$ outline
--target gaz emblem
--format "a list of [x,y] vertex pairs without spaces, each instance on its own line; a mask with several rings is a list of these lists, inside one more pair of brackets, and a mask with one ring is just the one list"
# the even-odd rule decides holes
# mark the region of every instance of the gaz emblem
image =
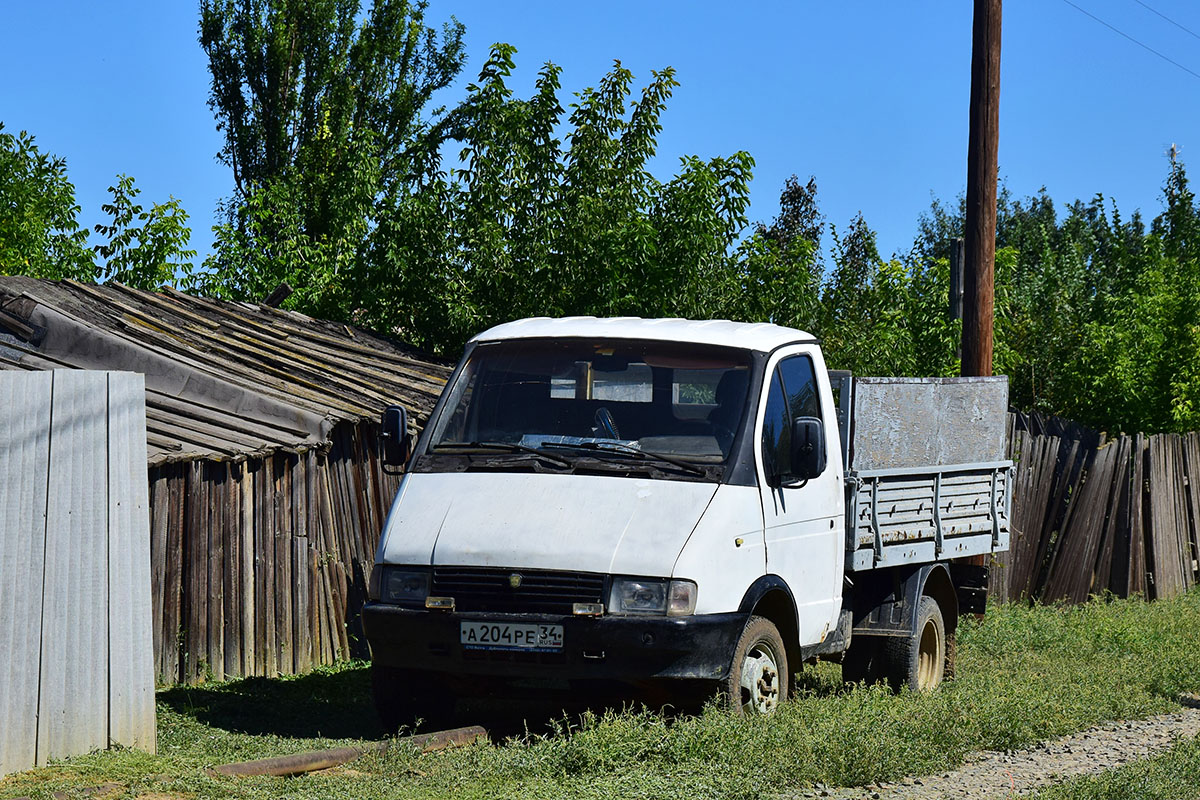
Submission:
[[509,586],[513,589],[517,589],[522,585],[523,576],[519,573],[511,573],[508,579]]

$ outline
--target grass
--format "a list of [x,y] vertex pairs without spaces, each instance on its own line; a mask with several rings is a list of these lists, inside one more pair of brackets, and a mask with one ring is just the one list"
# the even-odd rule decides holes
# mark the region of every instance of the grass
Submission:
[[1193,800],[1200,797],[1200,738],[1178,743],[1163,755],[1121,767],[1097,776],[1079,777],[1043,791],[1036,796],[1037,800]]
[[[179,797],[418,798],[575,797],[748,798],[803,789],[815,784],[858,785],[951,769],[971,751],[1020,747],[1112,719],[1137,718],[1174,709],[1177,694],[1200,691],[1200,592],[1150,604],[1136,600],[1098,601],[1079,607],[1000,607],[980,623],[969,621],[960,626],[958,680],[929,695],[892,694],[880,687],[843,688],[838,666],[824,663],[801,672],[799,695],[771,719],[736,718],[713,706],[696,715],[671,718],[649,711],[601,712],[532,721],[526,733],[501,742],[423,755],[402,747],[323,773],[295,778],[215,778],[204,771],[215,764],[353,743],[380,736],[368,698],[366,665],[348,664],[294,679],[254,679],[160,692],[158,756],[122,750],[96,753],[0,780],[0,798],[22,795],[49,797],[52,792],[113,781],[128,785],[127,797],[148,793]],[[1178,757],[1193,764],[1195,750]]]

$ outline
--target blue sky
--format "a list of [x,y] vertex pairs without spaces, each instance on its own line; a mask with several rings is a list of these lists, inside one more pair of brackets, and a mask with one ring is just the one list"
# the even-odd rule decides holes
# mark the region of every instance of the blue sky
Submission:
[[[742,3],[672,0],[589,2],[433,0],[428,19],[438,22],[453,14],[466,25],[469,62],[458,87],[475,76],[493,42],[508,41],[519,49],[513,87],[527,95],[540,65],[549,60],[561,65],[564,95],[595,83],[619,58],[643,85],[653,69],[674,66],[680,83],[664,117],[654,172],[669,179],[682,155],[709,157],[747,149],[756,160],[751,219],[770,220],[786,177],[816,175],[827,220],[841,229],[860,210],[878,234],[881,252],[906,251],[932,195],[950,202],[965,190],[971,13],[969,0],[863,0]],[[208,72],[196,38],[197,6],[190,2],[45,2],[9,3],[0,35],[0,119],[9,131],[31,131],[41,148],[65,158],[88,227],[101,219],[100,205],[119,172],[134,176],[146,202],[177,196],[191,216],[194,248],[208,253],[216,202],[230,191],[229,172],[214,160],[221,143],[207,104]],[[1061,0],[1008,0],[1004,9],[999,171],[1012,192],[1022,197],[1045,186],[1059,204],[1103,192],[1123,210],[1157,214],[1170,144],[1179,144],[1184,162],[1200,165],[1200,78],[1155,56]],[[1072,0],[1077,5],[1198,74],[1200,69],[1200,4],[1186,0]]]

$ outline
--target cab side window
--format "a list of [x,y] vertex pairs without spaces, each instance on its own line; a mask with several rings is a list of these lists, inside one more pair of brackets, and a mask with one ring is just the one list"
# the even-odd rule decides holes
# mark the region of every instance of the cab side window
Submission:
[[762,449],[764,470],[767,476],[784,474],[790,466],[790,426],[788,418],[788,406],[783,384],[778,369],[773,371],[766,404],[761,445]]
[[788,417],[789,421],[799,417],[812,417],[821,418],[814,368],[811,359],[807,356],[792,356],[781,361],[778,368],[782,376],[788,404]]
[[803,355],[784,358],[772,373],[764,415],[762,446],[764,472],[768,478],[787,478],[793,475],[791,459],[791,442],[793,421],[798,417],[809,417],[822,418],[814,368],[810,357]]

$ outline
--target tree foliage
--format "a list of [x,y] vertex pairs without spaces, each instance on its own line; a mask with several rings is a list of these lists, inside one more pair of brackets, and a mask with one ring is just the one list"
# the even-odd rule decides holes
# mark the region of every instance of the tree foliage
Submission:
[[424,25],[425,1],[377,0],[364,12],[357,0],[201,0],[199,40],[208,58],[212,81],[209,104],[226,141],[218,157],[232,170],[234,193],[224,205],[213,256],[195,284],[202,290],[224,297],[259,300],[285,279],[297,290],[294,302],[322,316],[343,317],[352,307],[344,299],[354,295],[359,254],[378,218],[378,207],[391,205],[423,180],[456,119],[429,106],[434,93],[450,84],[465,62],[461,25],[451,19],[439,32]]
[[31,135],[23,131],[16,135],[6,132],[0,122],[0,274],[87,279],[93,274],[92,254],[87,245],[87,231],[78,225],[77,218],[79,212],[73,184],[68,180],[65,161],[40,151]]
[[822,318],[821,289],[825,268],[820,247],[826,222],[819,210],[815,177],[802,184],[793,175],[785,184],[780,196],[780,212],[769,226],[758,222],[752,235],[743,243],[737,284],[727,305],[729,317],[746,321],[770,320],[779,324],[811,331],[820,327]]
[[[452,355],[471,334],[512,317],[572,314],[721,317],[799,327],[823,338],[830,365],[869,374],[955,375],[961,323],[948,317],[950,240],[962,234],[963,205],[934,204],[920,222],[911,251],[885,259],[861,213],[839,229],[820,215],[815,178],[782,187],[779,212],[770,223],[746,227],[753,159],[746,152],[706,159],[681,157],[674,175],[662,180],[651,171],[665,108],[677,83],[672,69],[655,72],[635,91],[634,76],[618,62],[594,86],[561,100],[560,68],[548,63],[539,72],[532,94],[519,98],[510,87],[516,50],[495,44],[475,79],[449,110],[433,106],[463,66],[462,25],[427,26],[425,1],[378,0],[363,10],[357,0],[201,0],[200,40],[214,76],[210,101],[225,142],[220,157],[233,171],[234,193],[227,201],[208,269],[193,276],[193,287],[218,296],[258,301],[283,280],[296,288],[290,307],[333,319],[350,319],[397,335],[420,346]],[[1182,164],[1173,161],[1164,187],[1164,211],[1148,227],[1138,214],[1125,218],[1101,196],[1058,209],[1046,192],[1019,201],[1002,191],[997,216],[995,371],[1010,375],[1012,402],[1116,430],[1182,430],[1200,428],[1200,216]],[[131,196],[119,202],[128,240],[105,229],[116,249],[103,252],[119,274],[137,273],[164,259],[129,262],[118,244],[137,239],[128,227],[135,218],[165,239],[182,223],[170,210],[130,213]]]
[[512,47],[497,45],[461,107],[463,126],[457,167],[433,177],[418,193],[401,198],[382,215],[365,261],[369,269],[363,305],[365,315],[427,347],[451,351],[483,327],[518,316],[581,314],[706,316],[719,313],[729,291],[737,238],[744,226],[752,161],[746,152],[711,159],[681,158],[678,174],[662,183],[647,168],[661,127],[660,116],[676,83],[672,69],[658,72],[633,100],[632,74],[618,63],[595,87],[582,91],[566,111],[558,99],[560,69],[549,63],[541,70],[531,99],[516,99],[506,82],[514,67]]
[[[1180,431],[1200,429],[1200,214],[1182,162],[1172,161],[1163,193],[1163,212],[1147,227],[1138,213],[1126,218],[1102,196],[1068,205],[1061,215],[1046,192],[1018,201],[1002,190],[998,204],[995,286],[994,373],[1009,375],[1012,404],[1065,416],[1112,431]],[[963,208],[936,203],[920,221],[914,248],[902,259],[880,259],[872,234],[858,215],[841,235],[833,230],[833,263],[822,281],[820,310],[807,329],[823,338],[829,363],[864,374],[907,375],[957,375],[960,323],[948,318],[948,257],[952,239],[963,234]],[[795,305],[808,305],[807,295]]]
[[[453,110],[428,109],[433,92],[447,84],[462,64],[461,27],[452,22],[438,34],[424,24],[425,3],[375,2],[357,28],[358,5],[350,2],[305,5],[287,0],[206,0],[201,7],[201,37],[213,75],[212,105],[227,141],[220,157],[234,170],[235,186],[207,273],[197,274],[196,288],[225,298],[260,299],[283,279],[299,290],[287,304],[315,315],[357,319],[437,351],[452,352],[479,329],[516,316],[577,313],[709,316],[745,303],[744,282],[772,278],[776,251],[803,257],[809,246],[754,242],[741,246],[753,160],[745,152],[709,159],[684,156],[672,178],[662,182],[649,170],[667,101],[676,83],[672,69],[657,72],[635,97],[632,74],[619,64],[563,108],[558,66],[545,64],[530,98],[516,97],[510,86],[515,49],[497,44]],[[359,73],[386,78],[358,80]]]
[[112,218],[110,222],[97,224],[94,230],[108,241],[95,246],[95,251],[104,262],[96,278],[105,281],[114,280],[130,286],[153,289],[176,281],[176,276],[189,273],[196,251],[188,248],[191,232],[187,224],[188,216],[177,199],[172,197],[164,204],[153,204],[148,211],[136,201],[140,191],[129,176],[119,174],[117,183],[109,188],[113,199],[101,209]]
[[109,190],[114,197],[101,208],[112,220],[94,227],[103,240],[91,246],[87,229],[79,225],[80,208],[75,199],[75,188],[68,178],[65,160],[39,151],[32,136],[24,132],[14,136],[5,132],[0,122],[0,274],[96,282],[115,280],[139,288],[153,289],[187,274],[196,252],[187,248],[191,233],[186,223],[187,215],[175,197],[146,211],[136,200],[139,193],[132,178],[122,175]]

